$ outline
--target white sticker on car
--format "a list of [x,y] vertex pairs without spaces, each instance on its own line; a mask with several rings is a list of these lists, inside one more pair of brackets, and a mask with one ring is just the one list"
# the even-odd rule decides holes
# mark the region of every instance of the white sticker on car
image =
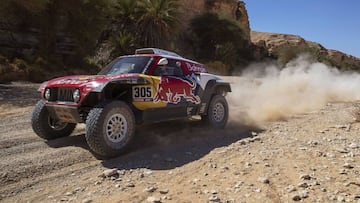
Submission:
[[151,86],[133,86],[132,91],[133,100],[136,102],[145,101],[153,101],[153,90]]

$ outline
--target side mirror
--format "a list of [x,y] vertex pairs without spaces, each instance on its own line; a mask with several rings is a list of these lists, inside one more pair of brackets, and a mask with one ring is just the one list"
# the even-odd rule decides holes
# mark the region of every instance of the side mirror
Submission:
[[166,58],[162,58],[158,61],[157,65],[162,66],[164,66],[168,64],[168,60]]

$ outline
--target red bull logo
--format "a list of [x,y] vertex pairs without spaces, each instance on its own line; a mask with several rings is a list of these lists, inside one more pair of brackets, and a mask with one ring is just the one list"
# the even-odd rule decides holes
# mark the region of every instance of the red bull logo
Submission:
[[163,101],[163,102],[176,104],[180,102],[182,97],[183,98],[187,101],[197,104],[199,104],[200,100],[199,96],[196,95],[192,92],[194,91],[196,87],[196,83],[193,81],[188,81],[180,78],[174,77],[161,77],[160,82],[158,86],[158,90],[156,95],[154,99],[154,102],[158,102]]

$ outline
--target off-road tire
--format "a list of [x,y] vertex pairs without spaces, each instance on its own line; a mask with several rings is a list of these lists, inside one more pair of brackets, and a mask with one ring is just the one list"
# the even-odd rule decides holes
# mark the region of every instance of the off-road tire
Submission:
[[220,95],[214,95],[211,99],[206,115],[202,115],[201,117],[203,122],[215,128],[223,129],[226,125],[228,120],[229,111],[228,113],[228,105],[226,100],[224,96]]
[[74,130],[77,124],[73,123],[69,123],[59,122],[52,118],[51,118],[43,100],[40,100],[35,106],[33,112],[32,111],[31,124],[33,129],[36,134],[40,137],[47,140],[50,140],[58,138],[63,137],[69,136]]
[[[86,124],[86,140],[91,150],[102,158],[108,158],[117,156],[126,151],[129,146],[132,139],[135,133],[135,117],[133,113],[129,107],[125,102],[119,101],[108,102],[102,103],[94,107],[89,113],[87,117]],[[111,132],[115,131],[115,133]]]

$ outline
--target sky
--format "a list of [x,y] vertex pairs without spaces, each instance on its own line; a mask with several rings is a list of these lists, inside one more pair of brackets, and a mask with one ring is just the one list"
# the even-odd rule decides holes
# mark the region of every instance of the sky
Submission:
[[249,16],[251,30],[255,31],[270,32],[299,35],[309,41],[318,42],[328,49],[334,49],[360,58],[360,0],[243,0],[246,4],[247,11]]

